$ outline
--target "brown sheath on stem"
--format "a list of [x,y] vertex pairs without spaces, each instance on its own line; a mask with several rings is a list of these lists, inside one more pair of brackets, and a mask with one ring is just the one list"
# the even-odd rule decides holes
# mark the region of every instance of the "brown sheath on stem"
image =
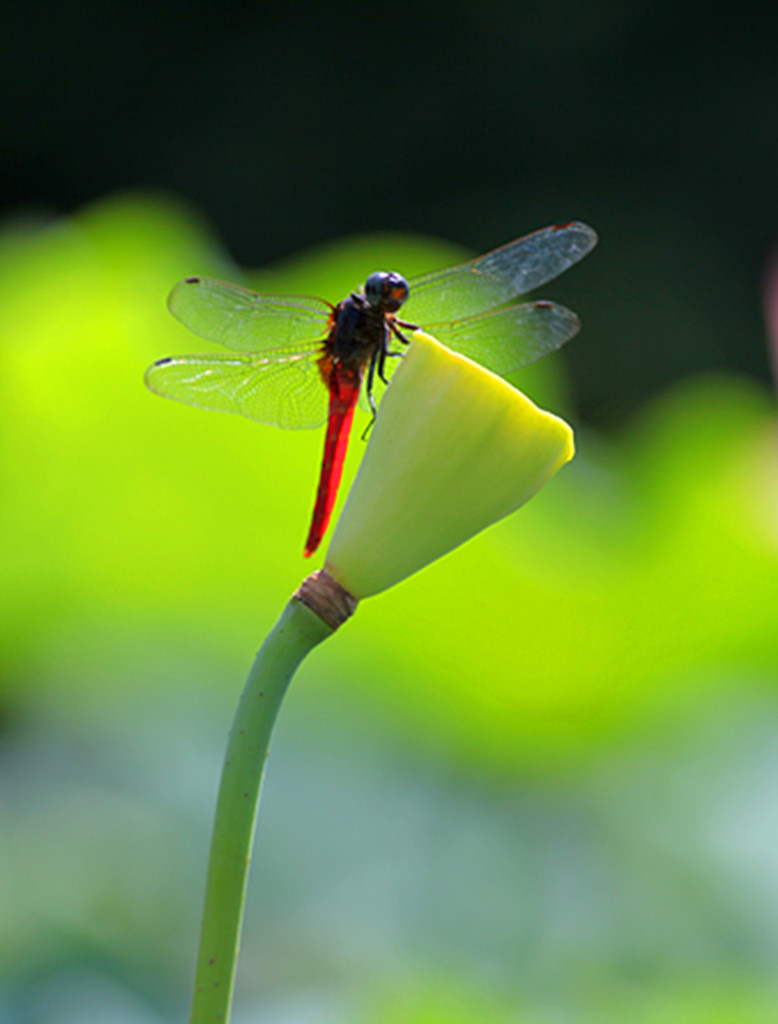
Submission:
[[335,632],[356,610],[357,600],[324,570],[317,570],[305,579],[293,596],[312,610]]

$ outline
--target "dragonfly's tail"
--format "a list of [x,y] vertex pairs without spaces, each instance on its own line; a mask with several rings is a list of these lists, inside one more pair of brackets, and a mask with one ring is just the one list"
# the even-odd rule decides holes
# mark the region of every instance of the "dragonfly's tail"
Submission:
[[319,483],[312,520],[303,555],[308,558],[316,551],[328,526],[342,476],[349,437],[360,388],[361,376],[343,370],[336,365],[333,369],[330,385],[329,416]]

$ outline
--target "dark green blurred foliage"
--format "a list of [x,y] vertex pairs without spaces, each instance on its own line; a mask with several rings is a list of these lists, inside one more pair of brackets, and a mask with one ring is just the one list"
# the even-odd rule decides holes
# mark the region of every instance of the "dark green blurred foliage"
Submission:
[[[721,375],[682,380],[641,411],[610,441],[583,430],[576,459],[525,509],[403,585],[373,600],[304,666],[282,715],[264,802],[240,977],[237,1021],[467,1024],[471,1021],[596,1024],[772,1024],[778,1011],[773,965],[778,944],[778,866],[775,803],[778,567],[776,419],[770,394],[749,378]],[[2,703],[0,889],[0,1021],[14,1024],[171,1021],[184,1019],[208,835],[223,740],[251,654],[309,566],[300,558],[320,460],[321,432],[283,432],[165,402],[143,391],[142,370],[159,355],[208,349],[167,315],[163,299],[175,280],[196,272],[337,299],[379,266],[417,273],[463,255],[444,243],[400,235],[353,238],[243,276],[192,214],[165,198],[109,200],[47,226],[17,221],[0,240],[0,514]],[[516,378],[534,399],[576,420],[562,354]],[[584,332],[573,346],[597,345],[586,298],[570,299],[566,277],[552,291],[584,314]],[[355,440],[346,471],[353,475],[362,446]]]

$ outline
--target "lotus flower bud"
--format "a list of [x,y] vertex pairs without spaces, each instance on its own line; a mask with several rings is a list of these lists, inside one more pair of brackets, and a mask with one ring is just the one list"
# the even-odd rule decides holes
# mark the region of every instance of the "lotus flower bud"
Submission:
[[365,454],[328,549],[324,569],[357,600],[379,593],[429,564],[525,503],[575,453],[572,429],[560,418],[541,409],[507,382],[468,359],[451,351],[419,330],[385,393]]

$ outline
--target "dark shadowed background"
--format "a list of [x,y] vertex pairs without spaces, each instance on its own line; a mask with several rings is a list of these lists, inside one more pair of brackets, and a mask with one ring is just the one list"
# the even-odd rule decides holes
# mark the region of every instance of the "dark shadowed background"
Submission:
[[580,217],[603,235],[599,253],[564,284],[566,299],[583,314],[588,333],[568,354],[582,413],[601,426],[622,418],[666,381],[699,370],[727,367],[765,376],[768,366],[759,339],[758,298],[763,262],[775,241],[778,219],[778,79],[773,11],[750,4],[745,12],[675,0],[514,3],[454,2],[427,5],[134,3],[16,5],[0,38],[0,79],[4,101],[0,195],[9,212],[20,204],[46,215],[68,211],[116,189],[145,186],[173,191],[199,207],[241,265],[259,266],[334,237],[379,230],[425,232],[456,242],[476,253],[548,223]]

